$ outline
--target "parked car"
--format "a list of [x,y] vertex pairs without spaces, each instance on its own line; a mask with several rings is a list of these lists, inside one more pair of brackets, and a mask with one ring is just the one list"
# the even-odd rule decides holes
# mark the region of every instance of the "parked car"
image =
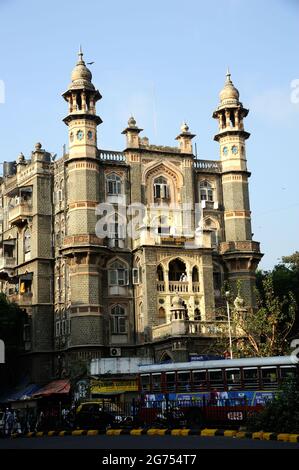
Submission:
[[76,410],[74,424],[75,429],[105,429],[112,426],[115,421],[115,415],[111,412],[106,411],[100,403],[94,402],[87,402],[87,403],[80,404]]

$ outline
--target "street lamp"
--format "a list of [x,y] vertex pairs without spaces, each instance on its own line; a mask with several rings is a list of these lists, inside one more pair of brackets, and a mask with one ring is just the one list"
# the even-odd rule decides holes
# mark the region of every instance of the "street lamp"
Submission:
[[230,311],[229,301],[230,293],[231,292],[227,291],[225,293],[227,309],[228,325],[229,341],[229,345],[230,359],[233,359],[232,344],[231,326]]

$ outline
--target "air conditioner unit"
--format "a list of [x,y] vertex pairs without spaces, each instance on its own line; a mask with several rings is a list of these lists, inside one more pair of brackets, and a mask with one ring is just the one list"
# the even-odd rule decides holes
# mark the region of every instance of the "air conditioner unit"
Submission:
[[120,357],[121,355],[121,348],[110,348],[110,356],[113,357]]

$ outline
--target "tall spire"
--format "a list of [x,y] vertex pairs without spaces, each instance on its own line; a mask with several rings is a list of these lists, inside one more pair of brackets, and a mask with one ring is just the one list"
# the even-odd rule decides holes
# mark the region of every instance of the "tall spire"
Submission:
[[83,58],[83,53],[81,44],[80,43],[78,55],[79,58],[78,63],[84,63]]
[[226,83],[232,83],[230,70],[228,65],[227,69],[226,78]]

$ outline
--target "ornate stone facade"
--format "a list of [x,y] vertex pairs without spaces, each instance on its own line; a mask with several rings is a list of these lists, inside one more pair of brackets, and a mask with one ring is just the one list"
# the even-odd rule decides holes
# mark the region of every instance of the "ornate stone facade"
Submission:
[[29,312],[30,322],[25,330],[28,361],[32,364],[31,372],[32,380],[41,381],[54,377],[68,375],[74,364],[78,365],[94,357],[121,356],[152,356],[157,360],[188,360],[190,354],[204,353],[213,339],[227,331],[227,323],[217,315],[222,304],[221,289],[226,279],[233,287],[240,278],[247,307],[254,309],[255,270],[261,257],[259,243],[252,240],[245,141],[250,136],[244,129],[243,119],[248,113],[239,100],[239,94],[233,85],[229,73],[220,97],[220,104],[212,116],[219,121],[219,131],[215,138],[220,144],[220,159],[216,161],[199,160],[194,157],[192,146],[193,135],[185,122],[177,139],[178,147],[150,145],[148,139],[139,135],[141,131],[132,116],[125,130],[126,146],[123,152],[101,150],[97,144],[97,127],[102,121],[96,113],[96,104],[102,97],[92,83],[92,77],[80,53],[69,87],[63,95],[68,104],[68,114],[64,120],[68,128],[69,148],[56,162],[38,143],[29,160],[21,155],[16,162],[6,163],[1,184],[3,218],[0,266],[1,289]]

